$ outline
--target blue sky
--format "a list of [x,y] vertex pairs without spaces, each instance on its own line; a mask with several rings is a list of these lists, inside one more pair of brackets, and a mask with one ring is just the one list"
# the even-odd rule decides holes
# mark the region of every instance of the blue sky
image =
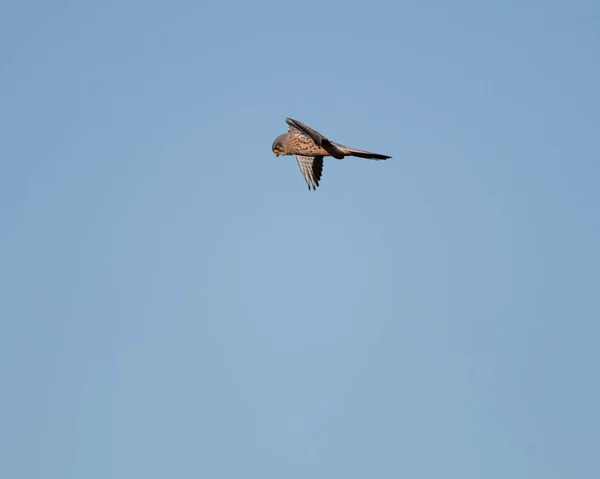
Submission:
[[[3,6],[0,18],[0,299],[0,477],[20,478],[379,478],[600,478],[597,449],[600,442],[599,249],[600,5],[593,1],[425,2],[150,2],[25,1]],[[286,130],[285,116],[301,120],[341,143],[394,156],[386,162],[326,159],[321,188],[309,193],[293,157],[273,157],[271,141]]]

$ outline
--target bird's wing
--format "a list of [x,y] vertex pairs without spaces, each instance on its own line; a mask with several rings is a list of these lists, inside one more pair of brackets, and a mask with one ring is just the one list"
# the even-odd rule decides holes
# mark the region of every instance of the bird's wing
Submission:
[[323,141],[328,142],[329,140],[321,134],[315,130],[311,128],[299,121],[288,118],[286,118],[286,122],[289,126],[288,129],[288,133],[297,134],[297,130],[298,131],[309,137],[315,144],[319,146],[323,146]]
[[307,137],[311,140],[318,146],[324,149],[332,156],[339,159],[343,158],[344,154],[337,146],[324,136],[315,130],[299,121],[288,118],[286,118],[286,123],[289,125],[288,130],[288,134],[298,135],[299,133],[303,136]]
[[319,185],[319,181],[321,177],[323,168],[323,156],[316,156],[316,157],[296,155],[297,161],[300,169],[305,179],[309,189],[315,190]]

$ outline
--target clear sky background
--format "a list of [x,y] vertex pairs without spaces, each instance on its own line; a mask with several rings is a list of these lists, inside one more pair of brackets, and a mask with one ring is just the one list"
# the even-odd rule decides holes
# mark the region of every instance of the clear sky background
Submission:
[[[160,478],[338,478],[583,479],[600,477],[600,349],[600,187],[600,4],[596,1],[432,1],[404,2],[21,1],[4,4],[0,17],[0,478]],[[301,120],[338,142],[394,156],[386,162],[326,159],[321,188],[309,193],[293,157],[274,157],[272,139],[286,131],[285,116]]]

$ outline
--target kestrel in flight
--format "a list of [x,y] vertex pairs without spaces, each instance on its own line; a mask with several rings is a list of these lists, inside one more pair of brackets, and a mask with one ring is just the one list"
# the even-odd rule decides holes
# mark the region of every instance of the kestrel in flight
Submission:
[[316,190],[322,174],[324,156],[331,156],[340,160],[347,156],[352,156],[369,159],[380,160],[385,160],[392,157],[347,147],[331,141],[316,131],[299,121],[287,118],[285,122],[289,125],[287,134],[280,135],[273,143],[272,150],[276,156],[283,155],[296,155],[297,161],[309,189]]

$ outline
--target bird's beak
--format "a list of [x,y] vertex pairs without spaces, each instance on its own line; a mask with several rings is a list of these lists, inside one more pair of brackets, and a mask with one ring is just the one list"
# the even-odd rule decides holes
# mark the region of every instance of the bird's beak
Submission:
[[280,153],[279,152],[278,150],[273,150],[273,154],[274,153],[276,157],[278,157]]

